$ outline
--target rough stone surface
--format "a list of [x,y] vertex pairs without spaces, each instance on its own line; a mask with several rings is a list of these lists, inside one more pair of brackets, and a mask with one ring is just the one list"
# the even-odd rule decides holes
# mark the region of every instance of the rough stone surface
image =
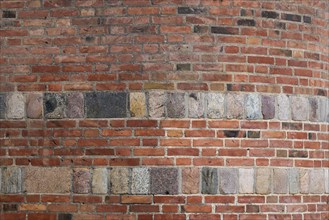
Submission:
[[204,167],[202,170],[202,194],[217,194],[218,190],[218,184],[219,186],[218,177],[218,170],[215,168]]
[[262,118],[261,109],[261,102],[260,95],[258,94],[248,94],[246,95],[245,106],[245,110],[246,118],[249,119],[260,119]]
[[230,194],[237,193],[238,187],[238,170],[234,168],[221,168],[223,169],[219,169],[219,192],[222,194]]
[[66,104],[66,117],[71,118],[83,118],[84,116],[84,97],[82,93],[69,93],[71,94],[67,94],[66,99],[67,103]]
[[57,119],[63,118],[64,117],[65,103],[65,97],[63,94],[47,93],[44,96],[44,113],[46,118]]
[[234,94],[230,93],[226,95],[226,112],[227,118],[231,119],[234,118],[239,119],[243,118],[244,114],[244,95],[242,94]]
[[266,119],[273,119],[275,116],[275,97],[273,96],[262,96],[262,110],[263,118]]
[[325,193],[329,193],[329,169],[325,169],[325,178],[324,176],[325,180]]
[[284,94],[281,94],[277,96],[277,115],[279,120],[287,120],[291,119],[291,112],[290,105],[290,101],[288,96]]
[[108,92],[93,92],[89,93],[85,93],[85,105],[86,113],[88,118],[122,118],[127,117],[127,93],[121,92],[116,93]]
[[207,114],[209,118],[223,118],[225,115],[225,97],[223,94],[219,93],[208,93],[207,96]]
[[108,172],[106,168],[96,168],[95,170],[94,168],[92,179],[92,193],[101,194],[106,194],[108,190],[108,179],[107,181]]
[[4,119],[5,117],[6,106],[5,105],[5,100],[6,96],[5,98],[6,95],[2,93],[0,93],[0,119]]
[[41,94],[29,94],[27,95],[26,106],[26,113],[28,118],[37,119],[42,117],[43,111],[43,95]]
[[201,192],[199,190],[200,186],[200,172],[199,168],[184,168],[182,171],[182,192],[185,194],[196,194]]
[[153,194],[178,194],[178,170],[175,168],[152,168],[150,172],[150,176],[151,192]]
[[167,113],[168,117],[173,118],[184,118],[185,116],[186,109],[185,108],[185,94],[183,93],[168,93],[167,106]]
[[11,93],[6,96],[6,115],[8,119],[21,119],[25,117],[25,96],[21,93]]
[[145,117],[146,115],[146,101],[145,94],[141,92],[131,92],[130,95],[130,115],[133,117]]
[[64,167],[54,167],[50,168],[46,167],[26,167],[25,170],[25,175],[24,190],[28,193],[69,193],[71,188],[71,173],[70,168]]
[[300,169],[299,172],[299,179],[300,193],[306,194],[304,193],[309,193],[310,174],[310,170],[306,169]]
[[148,106],[149,116],[153,118],[158,118],[165,117],[165,105],[167,101],[167,94],[164,92],[155,92],[151,91],[148,95]]
[[133,168],[132,171],[132,180],[131,193],[134,194],[147,194],[149,193],[150,183],[150,172],[149,168]]
[[310,109],[309,110],[309,120],[312,121],[318,121],[318,120],[320,113],[320,108],[319,104],[318,99],[314,97],[310,97],[309,100]]
[[289,98],[291,98],[291,102],[292,118],[294,120],[300,121],[303,120],[308,120],[309,110],[309,103],[307,98],[298,96],[293,96]]
[[257,168],[256,173],[256,193],[261,194],[267,194],[271,193],[271,182],[272,184],[271,178],[271,174],[272,170],[268,168]]
[[329,122],[329,99],[328,99],[324,97],[320,97],[319,100],[319,121],[324,122],[326,121]]
[[310,186],[310,193],[315,194],[321,194],[325,192],[325,181],[324,170],[322,169],[312,169],[310,173],[310,181],[311,179]]
[[125,194],[129,193],[129,172],[128,168],[119,168],[115,167],[110,170],[110,179],[109,177],[110,183],[110,189],[112,194]]
[[289,170],[289,191],[291,194],[295,194],[299,193],[299,173],[298,169],[294,168],[290,169]]
[[243,168],[239,169],[239,192],[245,194],[249,194],[254,192],[254,169],[246,168]]
[[188,99],[189,113],[189,117],[194,118],[199,118],[204,117],[204,94],[202,93],[190,93]]
[[17,167],[5,167],[1,169],[1,175],[0,179],[1,185],[0,183],[1,189],[1,193],[18,193],[22,191],[22,173],[21,168]]
[[90,170],[88,169],[83,168],[73,169],[73,189],[74,193],[85,194],[90,193],[91,177]]
[[288,174],[288,170],[286,169],[274,169],[273,172],[273,189],[274,193],[280,193],[278,194],[287,193],[288,191],[288,185],[289,181]]

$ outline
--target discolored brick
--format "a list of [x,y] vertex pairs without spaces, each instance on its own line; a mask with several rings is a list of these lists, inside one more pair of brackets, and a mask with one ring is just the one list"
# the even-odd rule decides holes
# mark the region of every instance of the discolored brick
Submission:
[[130,113],[131,117],[145,117],[146,115],[146,102],[145,93],[139,92],[131,92],[130,95]]
[[277,12],[273,11],[262,11],[261,16],[262,14],[262,17],[266,18],[270,18],[274,19],[278,17],[279,15]]
[[101,194],[106,194],[108,190],[108,181],[107,176],[108,178],[108,172],[106,168],[97,168],[93,170],[92,181],[92,193]]
[[6,97],[6,115],[8,119],[21,119],[25,117],[25,96],[21,93],[8,93]]
[[133,168],[132,171],[132,178],[131,193],[134,194],[148,194],[150,189],[150,172],[149,168]]
[[169,118],[184,118],[185,116],[186,111],[185,94],[183,93],[168,93],[168,97],[166,106],[167,108],[167,114]]
[[283,120],[287,120],[291,119],[291,111],[289,98],[288,96],[284,94],[281,94],[277,96],[277,113],[278,119]]
[[207,96],[207,114],[209,118],[223,118],[225,115],[225,97],[223,94],[219,93],[208,93]]
[[273,119],[275,115],[275,97],[273,96],[262,96],[262,110],[263,118],[266,119]]
[[289,169],[289,193],[294,194],[300,193],[299,192],[299,170],[296,168],[293,168]]
[[129,193],[129,172],[128,168],[123,168],[115,167],[110,170],[110,175],[109,179],[110,183],[110,192],[113,194],[125,194]]
[[66,95],[66,110],[65,108],[66,117],[71,118],[83,118],[84,116],[84,97],[82,93],[70,93]]
[[208,11],[204,8],[190,7],[178,7],[178,14],[201,14],[206,12]]
[[238,179],[238,170],[234,168],[222,168],[220,169],[219,170],[219,192],[222,194],[233,194],[238,192],[238,184],[239,186]]
[[165,116],[165,107],[167,100],[167,94],[164,92],[158,92],[152,91],[148,93],[148,106],[149,116],[153,118],[160,118]]
[[258,94],[247,94],[246,97],[245,103],[245,107],[246,119],[260,119],[262,118],[261,109],[261,104],[260,95]]
[[63,118],[64,116],[65,105],[66,101],[65,102],[65,97],[63,94],[49,93],[45,93],[44,98],[44,113],[46,118],[57,119]]
[[248,131],[247,133],[247,137],[250,138],[260,138],[260,131]]
[[73,170],[73,192],[76,193],[82,194],[86,194],[91,192],[90,185],[91,187],[91,177],[90,170],[88,169],[82,168],[78,168]]
[[0,181],[1,193],[20,193],[22,190],[22,173],[21,168],[17,167],[3,167],[0,171],[1,171],[0,176]]
[[176,64],[176,70],[179,71],[190,71],[191,69],[191,64]]
[[5,100],[6,98],[4,93],[0,93],[0,119],[4,119],[5,117],[6,106],[5,105]]
[[176,168],[152,168],[150,172],[150,190],[152,194],[178,194],[178,169]]
[[255,26],[256,24],[255,20],[251,19],[240,19],[237,21],[237,25],[242,26]]
[[256,193],[261,194],[269,194],[271,193],[272,181],[272,177],[271,179],[272,173],[272,169],[266,168],[257,168],[256,171]]
[[242,94],[234,94],[230,93],[226,95],[226,112],[227,118],[232,119],[232,118],[237,119],[242,119],[244,116],[244,95]]
[[325,177],[323,169],[312,169],[310,172],[310,183],[309,187],[310,189],[310,193],[315,194],[321,194],[325,192],[325,181],[324,177]]
[[72,220],[73,219],[73,215],[71,214],[61,213],[59,214],[58,215],[58,220]]
[[188,98],[188,102],[189,112],[188,110],[189,117],[194,118],[199,118],[204,117],[204,94],[202,93],[190,93]]
[[199,189],[200,185],[200,172],[199,168],[186,168],[182,169],[182,193],[187,194],[195,194],[200,193]]
[[37,119],[42,117],[43,111],[43,95],[39,93],[40,94],[29,94],[27,95],[26,104],[26,113],[28,118]]
[[240,168],[239,171],[239,193],[246,194],[250,194],[254,192],[254,169],[248,168]]
[[69,193],[71,189],[71,172],[70,168],[66,167],[26,167],[25,170],[25,175],[24,188],[27,193]]
[[273,169],[273,189],[274,193],[276,193],[283,194],[288,192],[288,179],[288,170],[286,169]]
[[292,119],[298,121],[308,120],[309,110],[309,103],[307,98],[299,96],[290,96],[292,115]]
[[218,177],[218,169],[214,168],[207,167],[203,167],[202,170],[202,177],[201,175],[202,181],[202,189],[201,193],[204,194],[217,194],[219,186]]

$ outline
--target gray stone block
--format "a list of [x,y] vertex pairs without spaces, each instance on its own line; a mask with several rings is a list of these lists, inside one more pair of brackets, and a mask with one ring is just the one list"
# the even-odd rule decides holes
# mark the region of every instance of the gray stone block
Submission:
[[5,103],[6,95],[4,93],[0,93],[0,119],[4,119],[5,117],[6,107]]
[[273,119],[275,116],[275,97],[273,96],[262,96],[262,110],[263,118],[266,119]]
[[295,194],[299,193],[299,170],[295,168],[291,168],[290,170],[289,168],[289,191],[291,194]]
[[82,93],[70,93],[66,95],[66,110],[65,108],[66,117],[71,118],[83,118],[84,116],[84,97]]
[[329,168],[325,169],[325,193],[329,193],[329,169],[327,169]]
[[178,169],[176,168],[152,168],[150,172],[150,183],[151,193],[154,194],[178,194]]
[[109,177],[110,185],[110,190],[112,194],[128,194],[129,192],[129,172],[128,168],[115,167],[110,170],[110,179]]
[[315,97],[311,97],[307,100],[309,100],[309,119],[310,121],[314,121],[314,122],[318,121],[320,115],[320,111],[319,100]]
[[291,114],[290,101],[288,96],[284,94],[281,94],[277,96],[277,113],[278,119],[283,120],[290,120],[291,118]]
[[260,119],[262,118],[261,109],[261,102],[260,95],[258,94],[248,94],[246,95],[245,104],[245,109],[246,119]]
[[201,175],[202,181],[202,194],[217,194],[219,186],[218,177],[218,169],[216,168],[204,167],[202,170],[202,177]]
[[89,118],[124,118],[128,116],[127,114],[128,108],[127,110],[128,102],[128,94],[124,92],[113,93],[107,92],[93,92],[89,93],[85,93],[85,102],[86,116]]
[[322,169],[312,169],[310,173],[310,193],[315,194],[321,194],[325,192],[325,179],[324,170]]
[[208,93],[207,96],[207,116],[210,118],[221,118],[225,117],[225,98],[224,94],[218,93]]
[[309,103],[307,98],[306,97],[296,96],[292,96],[290,97],[291,101],[292,119],[298,121],[308,120],[309,112]]
[[269,194],[271,193],[272,183],[272,169],[266,168],[257,168],[256,171],[256,193],[261,194]]
[[108,181],[107,176],[108,178],[108,172],[106,168],[97,168],[93,170],[92,181],[92,193],[99,194],[106,194],[108,190]]
[[242,119],[244,116],[244,95],[242,94],[236,94],[228,93],[226,96],[226,112],[227,118],[232,119]]
[[132,171],[132,178],[131,193],[134,194],[147,194],[149,193],[150,183],[150,172],[149,168],[133,168]]
[[219,192],[222,194],[233,194],[238,192],[238,170],[234,168],[223,168],[219,169]]
[[5,167],[1,169],[1,179],[0,177],[1,185],[1,192],[4,193],[20,193],[22,190],[22,173],[21,168],[17,167]]
[[305,194],[309,193],[310,176],[310,171],[309,169],[305,169],[301,168],[299,171],[299,181],[300,193]]
[[65,102],[66,104],[65,97],[63,94],[47,93],[44,96],[44,113],[46,118],[57,119],[64,118]]
[[170,118],[184,118],[186,114],[185,115],[186,111],[185,94],[183,93],[168,93],[168,97],[166,106],[167,108],[167,116]]
[[288,175],[288,171],[287,169],[283,169],[279,168],[280,169],[275,168],[274,170],[273,168],[273,189],[274,193],[285,194],[283,193],[288,193],[288,186],[289,180]]
[[204,117],[204,111],[205,113],[204,104],[204,93],[190,93],[188,99],[189,113],[189,117],[194,118],[200,118]]
[[167,93],[163,92],[158,92],[152,91],[148,93],[148,106],[149,116],[153,118],[158,118],[165,117],[165,107],[167,100]]
[[329,122],[329,99],[325,97],[320,97],[319,100],[319,121],[324,122]]
[[43,111],[43,96],[40,92],[39,94],[29,94],[27,95],[26,106],[26,113],[28,118],[37,119],[42,117]]
[[6,115],[8,119],[21,119],[25,117],[25,96],[21,93],[11,93],[6,96]]
[[240,168],[239,171],[239,193],[245,194],[249,194],[254,193],[254,169],[250,168]]
[[78,168],[73,170],[73,192],[76,193],[82,194],[86,194],[91,192],[90,185],[91,187],[91,175],[89,169],[82,168]]

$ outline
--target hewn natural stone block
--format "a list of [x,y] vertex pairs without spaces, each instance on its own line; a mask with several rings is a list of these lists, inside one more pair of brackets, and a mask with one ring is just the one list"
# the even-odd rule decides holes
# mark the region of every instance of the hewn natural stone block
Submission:
[[185,194],[196,194],[201,192],[199,190],[200,186],[200,172],[199,168],[186,168],[182,169],[182,192]]
[[310,171],[309,169],[305,169],[301,168],[299,171],[299,179],[300,193],[306,194],[309,193],[310,176]]
[[6,98],[4,93],[0,93],[0,119],[4,119],[5,117],[6,106],[5,105],[5,100]]
[[275,97],[273,96],[262,96],[262,110],[263,118],[266,119],[273,119],[275,116]]
[[27,193],[69,193],[71,190],[71,172],[70,168],[66,167],[26,167],[25,170],[25,175],[24,188]]
[[218,177],[218,169],[215,168],[205,167],[202,170],[202,194],[217,194],[219,186]]
[[287,120],[291,119],[291,114],[290,101],[288,96],[284,94],[279,94],[277,97],[277,115],[279,120]]
[[22,190],[22,173],[21,168],[17,167],[3,167],[1,170],[0,179],[1,193],[20,193]]
[[70,93],[66,95],[66,102],[67,100],[66,107],[66,117],[71,118],[83,118],[84,116],[84,97],[82,93]]
[[256,171],[256,193],[261,194],[267,194],[271,193],[272,181],[272,177],[271,179],[272,173],[272,169],[266,168],[257,168]]
[[245,110],[246,118],[249,119],[258,119],[262,118],[261,109],[261,102],[260,95],[258,94],[248,94],[246,95],[245,106]]
[[183,93],[168,93],[167,106],[167,114],[169,118],[184,118],[186,114],[186,110],[185,105],[186,107],[185,98],[185,94]]
[[228,93],[226,96],[226,112],[227,118],[231,119],[232,118],[240,119],[244,117],[244,95],[242,94],[236,94]]
[[204,117],[204,94],[202,93],[190,93],[188,99],[189,113],[189,117],[194,118],[199,118]]
[[288,191],[288,185],[289,181],[288,176],[288,170],[286,169],[274,169],[273,172],[273,189],[274,193],[287,193]]
[[165,116],[165,107],[167,100],[167,94],[164,92],[158,92],[152,91],[148,93],[148,106],[149,116],[153,118],[160,118]]
[[146,102],[145,93],[139,92],[131,92],[130,95],[130,113],[131,117],[145,117],[146,115]]
[[110,170],[110,179],[109,177],[110,183],[110,188],[111,194],[125,194],[129,193],[129,172],[128,168],[115,167]]
[[325,97],[320,97],[319,100],[319,121],[324,122],[329,122],[329,99]]
[[97,168],[93,170],[92,181],[92,193],[101,194],[106,194],[108,190],[108,181],[107,176],[108,178],[108,172],[106,168]]
[[309,187],[310,189],[310,193],[317,194],[321,194],[325,192],[325,179],[324,170],[322,169],[312,169],[310,173],[310,183]]
[[150,172],[149,168],[133,168],[132,171],[132,180],[131,193],[134,194],[147,194],[149,193],[150,185]]
[[310,105],[309,112],[309,120],[312,121],[318,121],[318,120],[320,113],[320,108],[318,99],[315,97],[311,97],[307,100],[309,100],[309,107]]
[[6,115],[8,119],[21,119],[25,117],[25,96],[21,93],[8,93],[6,97]]
[[85,96],[85,105],[86,113],[88,118],[122,118],[127,117],[128,96],[127,93],[123,92],[114,93],[106,92],[92,92],[90,93],[86,93]]
[[325,178],[324,176],[325,180],[325,193],[329,193],[329,169],[327,169],[329,168],[325,169]]
[[250,168],[240,168],[239,171],[239,193],[246,194],[250,194],[254,192],[254,169]]
[[78,168],[73,170],[73,191],[74,193],[85,194],[90,193],[91,189],[90,190],[91,182],[91,177],[90,170],[88,169],[82,168]]
[[44,113],[46,118],[57,119],[63,118],[64,117],[65,103],[65,97],[63,94],[47,93],[44,96]]
[[225,115],[225,97],[223,94],[219,93],[208,93],[207,96],[207,114],[209,118],[223,118]]
[[289,169],[289,191],[291,194],[295,194],[299,193],[299,170],[296,168],[293,168]]
[[152,168],[150,172],[150,176],[151,192],[153,194],[178,194],[178,169],[176,168]]
[[37,94],[29,94],[27,95],[26,104],[26,110],[27,116],[28,118],[37,119],[42,117],[43,109],[43,95],[41,94],[35,93]]
[[230,194],[237,193],[238,187],[238,170],[234,168],[222,168],[220,169],[219,170],[219,192],[222,194]]
[[308,120],[309,110],[309,103],[307,98],[299,96],[291,96],[291,101],[292,119],[295,120],[300,121],[304,120]]

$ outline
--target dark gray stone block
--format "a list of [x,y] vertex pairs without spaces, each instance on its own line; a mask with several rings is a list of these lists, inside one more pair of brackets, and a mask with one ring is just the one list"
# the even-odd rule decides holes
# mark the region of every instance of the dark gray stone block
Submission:
[[151,194],[178,194],[178,169],[174,168],[152,168],[150,172],[151,188]]
[[65,102],[65,97],[63,94],[51,93],[46,93],[44,96],[44,113],[46,118],[48,118],[59,119],[64,117],[64,112],[65,106],[66,100]]
[[4,119],[5,117],[5,113],[6,109],[5,104],[5,94],[0,94],[0,119]]
[[167,107],[167,111],[168,117],[173,118],[181,118],[185,117],[185,94],[183,93],[170,93],[168,94]]
[[218,171],[216,168],[212,168],[204,167],[202,170],[202,194],[217,194],[218,188]]

